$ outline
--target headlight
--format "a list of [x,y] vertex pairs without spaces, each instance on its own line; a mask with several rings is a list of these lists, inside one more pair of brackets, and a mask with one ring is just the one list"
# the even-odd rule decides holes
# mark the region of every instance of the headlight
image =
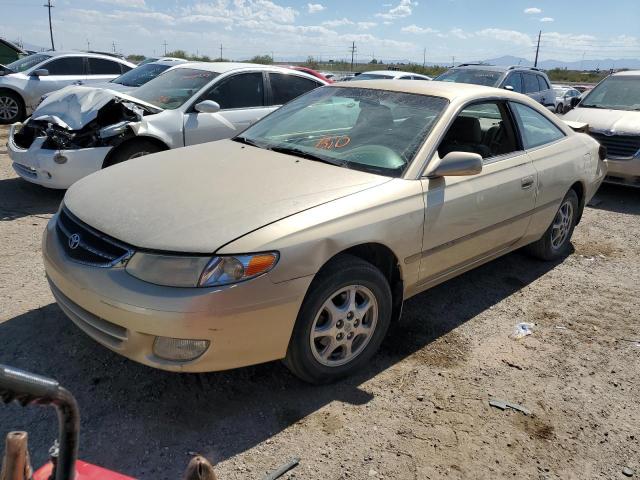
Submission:
[[147,282],[159,285],[178,287],[209,287],[226,285],[250,279],[267,272],[274,267],[278,259],[278,254],[274,252],[228,256],[201,257],[157,254],[138,252],[127,262],[126,271],[133,276]]

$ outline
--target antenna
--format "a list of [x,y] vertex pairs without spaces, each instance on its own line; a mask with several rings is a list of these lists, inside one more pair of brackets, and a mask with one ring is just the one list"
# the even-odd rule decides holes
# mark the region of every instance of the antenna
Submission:
[[52,28],[51,9],[55,7],[51,4],[51,0],[47,0],[47,4],[42,5],[48,9],[48,15],[50,32],[51,46],[51,50],[55,50]]

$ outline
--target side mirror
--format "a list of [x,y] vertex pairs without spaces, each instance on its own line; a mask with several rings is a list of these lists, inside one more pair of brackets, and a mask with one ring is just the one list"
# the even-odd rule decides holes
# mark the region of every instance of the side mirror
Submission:
[[200,102],[195,105],[195,110],[200,113],[215,113],[220,111],[221,107],[217,102],[210,100],[205,100]]
[[481,155],[475,153],[458,151],[454,151],[447,154],[441,160],[438,166],[427,176],[430,178],[450,176],[467,176],[479,174],[482,171],[483,163]]
[[506,85],[505,84],[504,89],[510,91],[514,91],[514,87],[510,85]]
[[32,76],[40,77],[49,75],[49,71],[46,69],[37,69],[32,72]]

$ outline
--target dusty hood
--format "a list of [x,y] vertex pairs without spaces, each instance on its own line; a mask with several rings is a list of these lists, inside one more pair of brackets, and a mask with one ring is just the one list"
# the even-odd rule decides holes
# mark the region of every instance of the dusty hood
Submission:
[[265,225],[317,205],[387,182],[389,178],[334,166],[259,149],[228,140],[177,149],[139,158],[104,170],[75,183],[67,192],[63,203],[80,219],[102,232],[137,247],[178,252],[211,253],[227,243]]
[[579,107],[572,110],[563,116],[563,120],[567,120],[577,122],[581,122],[589,124],[589,129],[597,131],[611,131],[615,134],[619,134],[640,135],[640,111],[631,111],[589,108],[581,108]]
[[52,122],[70,130],[79,130],[96,118],[100,109],[113,100],[127,102],[153,112],[161,112],[159,108],[130,96],[113,90],[79,86],[70,86],[54,92],[47,96],[32,114],[32,119]]

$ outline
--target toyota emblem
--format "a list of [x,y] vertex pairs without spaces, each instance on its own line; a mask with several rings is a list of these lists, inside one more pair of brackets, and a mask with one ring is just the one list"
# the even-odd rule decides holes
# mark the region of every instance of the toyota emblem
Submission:
[[71,250],[75,249],[79,246],[81,239],[80,235],[76,233],[74,233],[69,237],[68,241],[68,245]]

